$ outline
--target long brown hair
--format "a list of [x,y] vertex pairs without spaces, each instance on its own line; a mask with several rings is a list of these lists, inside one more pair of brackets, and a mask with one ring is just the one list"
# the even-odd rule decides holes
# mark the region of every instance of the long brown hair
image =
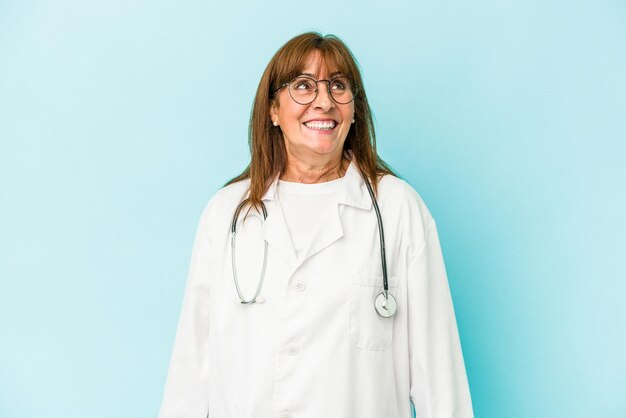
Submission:
[[332,34],[324,36],[316,32],[307,32],[291,39],[276,52],[261,77],[252,108],[248,132],[251,157],[251,161],[247,168],[238,176],[229,181],[226,185],[250,178],[248,202],[251,206],[258,207],[264,194],[276,176],[282,174],[286,166],[287,156],[282,131],[272,125],[270,117],[270,108],[276,98],[275,94],[283,84],[289,82],[303,71],[307,58],[314,52],[319,52],[322,60],[327,67],[342,73],[350,79],[354,87],[354,122],[349,131],[344,144],[344,151],[350,151],[358,168],[370,180],[376,192],[379,179],[386,174],[396,175],[391,168],[377,155],[375,131],[371,112],[367,99],[358,65],[350,50],[342,40]]

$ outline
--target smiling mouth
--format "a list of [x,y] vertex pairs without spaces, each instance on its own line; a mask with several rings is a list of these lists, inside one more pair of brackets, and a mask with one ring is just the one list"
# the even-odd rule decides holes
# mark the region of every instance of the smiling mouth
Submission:
[[305,122],[304,125],[308,128],[318,130],[332,130],[337,124],[335,121],[331,120],[327,121],[313,121]]

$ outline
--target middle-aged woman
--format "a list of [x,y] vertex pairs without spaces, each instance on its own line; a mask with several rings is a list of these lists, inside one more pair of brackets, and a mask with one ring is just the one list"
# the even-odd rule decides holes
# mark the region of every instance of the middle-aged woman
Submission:
[[349,49],[338,37],[306,33],[289,40],[271,59],[258,86],[249,127],[251,164],[211,199],[202,215],[195,242],[186,291],[160,414],[161,418],[410,418],[412,401],[418,418],[469,418],[473,413],[454,313],[434,220],[417,193],[406,183],[396,177],[376,153],[373,121],[359,70]]

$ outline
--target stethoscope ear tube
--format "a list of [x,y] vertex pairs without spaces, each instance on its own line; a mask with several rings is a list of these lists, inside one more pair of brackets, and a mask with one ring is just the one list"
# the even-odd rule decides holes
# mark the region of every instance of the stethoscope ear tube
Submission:
[[[236,246],[237,224],[242,209],[249,203],[249,199],[244,199],[237,207],[235,211],[231,225],[231,262],[234,282],[239,299],[241,304],[247,305],[256,303],[263,284],[267,262],[267,255],[268,245],[267,241],[264,241],[263,262],[259,281],[254,296],[248,300],[244,297],[239,285],[239,283],[236,266]],[[260,202],[264,220],[267,218],[267,210],[264,203]]]
[[[231,224],[231,233],[236,234],[237,223],[241,212],[245,206],[249,204],[250,199],[246,198],[238,205],[233,216]],[[265,204],[261,200],[260,204],[263,215],[263,220],[266,220],[267,216],[268,216],[267,211]]]

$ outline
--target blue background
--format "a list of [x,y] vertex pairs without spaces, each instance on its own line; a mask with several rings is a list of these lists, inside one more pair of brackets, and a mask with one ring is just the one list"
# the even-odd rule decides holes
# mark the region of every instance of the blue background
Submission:
[[30,1],[4,0],[0,2],[0,416],[13,418],[156,417],[176,327],[196,224],[207,198],[247,164],[247,120],[256,85],[270,56],[290,37],[309,29],[341,35],[359,59],[377,123],[380,154],[420,192],[438,221],[477,418],[626,417],[626,299],[626,3],[622,1],[519,1],[295,2],[82,0]]

